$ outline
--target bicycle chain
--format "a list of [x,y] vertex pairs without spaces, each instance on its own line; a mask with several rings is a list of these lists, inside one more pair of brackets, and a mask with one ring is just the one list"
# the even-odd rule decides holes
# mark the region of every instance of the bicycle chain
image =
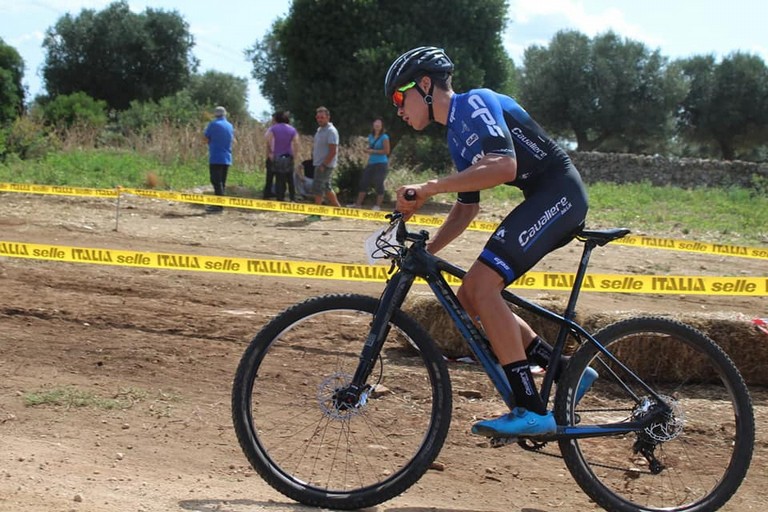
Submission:
[[[637,468],[629,468],[594,462],[589,462],[589,466],[596,467],[624,472],[632,472],[651,475],[652,473],[648,470],[641,470]],[[536,448],[532,447],[524,446],[518,440],[518,445],[524,450],[535,454],[560,459],[564,459],[561,454],[543,451],[547,443],[541,443],[541,446]]]
[[[548,443],[546,442],[538,442],[527,439],[522,439],[517,441],[517,444],[524,450],[535,454],[559,459],[563,459],[562,455],[558,453],[543,451]],[[594,462],[589,462],[590,466],[625,472],[631,471],[646,474],[653,474],[648,470],[640,470],[637,468],[629,468]],[[585,409],[580,412],[602,412],[609,411],[613,412],[628,411],[626,408],[608,409],[602,408],[600,409],[591,410]],[[524,444],[528,441],[535,443],[532,445]],[[510,442],[505,443],[510,445]]]

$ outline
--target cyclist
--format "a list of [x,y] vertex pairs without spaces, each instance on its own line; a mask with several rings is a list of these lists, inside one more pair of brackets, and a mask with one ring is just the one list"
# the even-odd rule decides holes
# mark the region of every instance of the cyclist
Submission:
[[[397,191],[396,207],[407,219],[432,196],[441,193],[457,193],[457,199],[444,222],[429,242],[428,250],[435,254],[464,231],[479,211],[480,191],[504,184],[520,187],[525,199],[507,215],[489,239],[475,263],[470,267],[456,296],[472,318],[478,319],[503,369],[515,396],[516,408],[498,418],[477,422],[472,429],[473,433],[489,436],[539,435],[556,432],[556,424],[552,413],[547,411],[532,377],[529,361],[547,368],[553,348],[538,336],[526,322],[510,311],[500,292],[553,250],[569,242],[583,225],[588,208],[586,191],[579,174],[566,152],[556,144],[514,99],[487,89],[475,89],[462,94],[454,92],[450,81],[455,66],[442,49],[430,45],[409,50],[392,63],[385,77],[385,95],[393,101],[402,120],[419,132],[434,121],[447,127],[447,143],[458,173],[423,183],[402,186]],[[576,393],[577,402],[598,376],[594,370],[587,369]],[[415,191],[415,198],[404,199],[406,190]],[[559,367],[563,368],[568,359],[564,357]]]

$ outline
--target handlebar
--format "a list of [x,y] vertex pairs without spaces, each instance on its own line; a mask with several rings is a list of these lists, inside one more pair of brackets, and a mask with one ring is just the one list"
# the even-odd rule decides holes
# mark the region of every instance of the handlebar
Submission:
[[393,213],[385,216],[390,220],[390,228],[383,233],[391,232],[392,229],[396,229],[397,241],[402,244],[407,241],[414,242],[426,242],[429,237],[429,233],[425,230],[421,230],[418,232],[408,232],[406,226],[406,222],[403,217],[403,214],[397,211],[393,211]]
[[[402,213],[396,210],[385,216],[389,221],[389,227],[381,230],[374,243],[375,249],[371,250],[370,259],[386,259],[393,260],[393,264],[403,258],[407,252],[406,242],[412,242],[412,245],[419,245],[423,248],[429,237],[429,233],[424,230],[414,233],[407,231],[406,222]],[[404,200],[409,201],[415,201],[417,197],[417,192],[413,189],[406,189],[403,195]]]
[[408,232],[402,212],[394,211],[386,216],[389,221],[389,226],[381,231],[375,241],[375,249],[371,255],[372,259],[382,259],[399,260],[403,258],[410,247],[405,244],[412,241],[412,245],[424,245],[429,237],[429,233],[425,229],[418,232]]

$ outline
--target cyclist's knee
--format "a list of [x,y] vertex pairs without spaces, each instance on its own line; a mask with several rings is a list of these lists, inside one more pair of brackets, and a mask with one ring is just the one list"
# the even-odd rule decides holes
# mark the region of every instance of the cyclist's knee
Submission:
[[478,306],[484,298],[491,290],[478,279],[473,279],[469,273],[465,278],[457,294],[462,305],[469,310],[470,308],[476,311]]
[[471,318],[475,318],[478,314],[475,307],[470,294],[464,283],[460,287],[457,292],[457,297],[460,303],[470,316]]

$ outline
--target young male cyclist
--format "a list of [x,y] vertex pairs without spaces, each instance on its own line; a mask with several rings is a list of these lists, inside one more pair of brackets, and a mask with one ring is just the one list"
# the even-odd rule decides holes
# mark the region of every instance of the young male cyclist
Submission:
[[[441,193],[457,193],[457,198],[445,221],[428,244],[429,252],[436,253],[464,231],[479,211],[480,191],[504,184],[520,187],[526,199],[509,213],[489,239],[477,260],[469,269],[456,296],[472,318],[478,318],[512,388],[517,406],[509,413],[495,419],[481,421],[472,426],[473,433],[490,436],[539,435],[556,432],[553,414],[547,411],[532,378],[529,361],[546,368],[553,348],[536,335],[526,322],[510,311],[500,292],[533,266],[548,253],[570,241],[583,225],[587,211],[587,195],[579,174],[565,151],[556,144],[514,99],[487,89],[474,89],[462,94],[452,91],[451,77],[455,66],[441,48],[427,46],[411,49],[392,62],[385,78],[385,93],[398,109],[398,116],[416,130],[422,130],[434,121],[447,127],[447,143],[458,173],[423,183],[398,188],[396,208],[408,218],[432,196]],[[589,368],[582,379],[576,396],[577,402],[599,375]],[[404,199],[407,189],[416,192],[413,200]]]

